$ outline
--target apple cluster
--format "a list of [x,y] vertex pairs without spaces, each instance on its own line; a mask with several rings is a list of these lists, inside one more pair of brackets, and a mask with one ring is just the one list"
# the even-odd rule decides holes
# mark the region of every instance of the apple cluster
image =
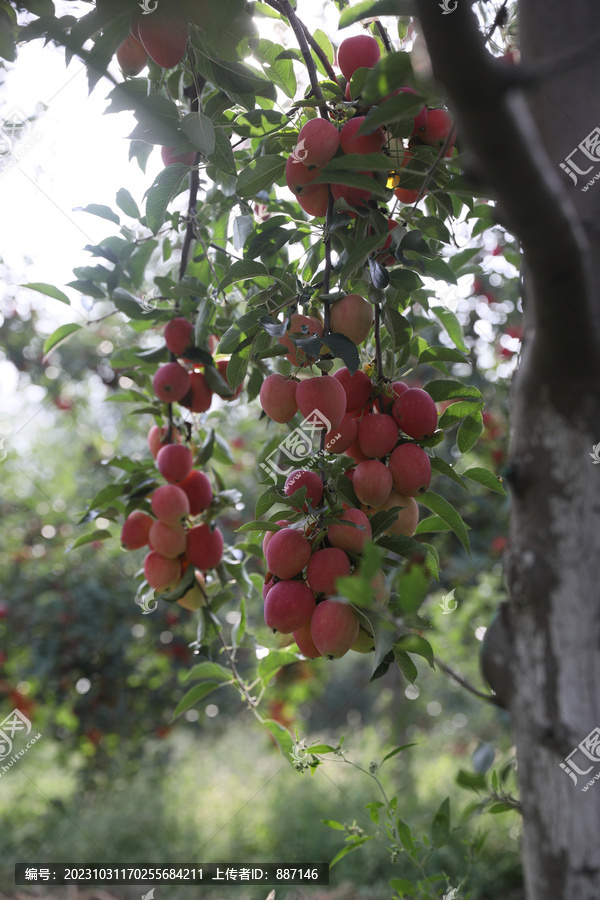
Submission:
[[[162,593],[172,591],[179,583],[188,566],[194,565],[196,582],[178,602],[187,608],[196,609],[203,603],[205,582],[203,573],[218,566],[222,559],[224,544],[223,536],[218,527],[212,527],[206,515],[213,501],[213,492],[210,480],[204,472],[194,469],[192,449],[183,442],[181,433],[172,425],[155,425],[148,432],[148,446],[165,483],[156,488],[149,497],[151,512],[136,509],[128,515],[121,532],[121,543],[125,550],[150,549],[144,560],[144,575],[151,588]],[[173,361],[160,366],[153,377],[153,389],[157,398],[169,404],[175,402],[195,413],[209,411],[214,396],[199,365],[184,357],[193,347],[193,325],[186,319],[178,315],[166,324],[163,332],[166,344],[172,355],[182,358],[183,362]],[[227,359],[216,362],[216,368],[226,383]],[[241,391],[241,385],[237,392],[226,399],[234,399]]]
[[[394,154],[390,161],[389,187],[393,187],[395,195],[402,203],[414,203],[420,190],[402,188],[401,169],[407,166],[413,156],[412,149],[420,145],[428,145],[439,149],[446,146],[445,157],[452,155],[456,131],[452,118],[445,109],[428,109],[424,106],[414,118],[414,126],[407,147],[400,141],[394,140],[392,148],[386,129],[380,126],[362,133],[365,120],[367,109],[359,110],[339,127],[325,118],[310,119],[300,130],[296,147],[286,162],[286,183],[305,212],[316,217],[326,216],[330,193],[335,200],[343,199],[349,207],[364,208],[372,195],[370,190],[336,183],[314,183],[321,174],[323,167],[337,155],[382,153],[386,149]],[[353,101],[350,80],[357,70],[373,68],[380,59],[379,43],[370,35],[359,35],[343,40],[338,49],[338,65],[346,81],[345,100]],[[381,103],[400,93],[416,93],[413,88],[405,86],[382,98]],[[364,175],[373,176],[372,171],[363,171]]]
[[[284,519],[276,523],[282,530],[267,533],[262,544],[268,570],[263,591],[265,623],[275,631],[292,635],[304,656],[338,658],[351,649],[372,649],[372,640],[352,606],[336,596],[336,581],[360,571],[360,557],[366,541],[372,537],[370,519],[376,512],[395,510],[396,516],[384,531],[391,536],[414,536],[420,514],[415,498],[429,487],[431,476],[430,458],[418,442],[432,436],[437,427],[437,407],[427,392],[398,381],[379,387],[362,369],[352,373],[344,366],[333,374],[295,378],[275,373],[265,378],[260,393],[261,408],[274,422],[289,422],[298,411],[307,418],[315,409],[330,422],[331,430],[325,435],[324,445],[330,454],[347,456],[353,461],[344,474],[351,479],[358,506],[344,503],[341,515],[332,521],[324,506],[325,483],[320,475],[308,469],[291,472],[283,488],[287,497],[306,487],[302,512],[314,514],[324,526],[317,528],[312,521],[300,529]],[[381,571],[378,588],[385,589],[385,575]],[[307,324],[316,329],[317,318]]]

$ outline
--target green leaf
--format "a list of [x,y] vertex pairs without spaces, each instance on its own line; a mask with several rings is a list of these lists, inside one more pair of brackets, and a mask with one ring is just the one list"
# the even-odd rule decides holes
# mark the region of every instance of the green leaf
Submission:
[[373,839],[375,836],[363,836],[354,838],[352,843],[345,846],[343,849],[338,852],[329,865],[330,869],[345,856],[354,851],[368,841]]
[[214,152],[216,143],[215,128],[211,119],[207,116],[199,112],[195,112],[187,115],[182,119],[180,125],[181,129],[189,139],[195,149],[208,158]]
[[439,307],[431,307],[432,311],[441,323],[457,348],[463,352],[467,352],[467,348],[465,344],[461,325],[456,315],[451,310]]
[[229,361],[227,369],[227,379],[233,393],[243,381],[246,376],[251,354],[251,347],[248,346],[238,353],[234,353]]
[[414,663],[406,651],[394,646],[394,657],[404,677],[413,685],[418,675],[418,671]]
[[222,682],[230,681],[232,676],[230,672],[218,664],[213,662],[205,661],[192,667],[192,669],[185,673],[183,677],[185,681],[198,680]]
[[482,401],[466,401],[464,400],[453,403],[445,410],[438,423],[438,426],[443,429],[448,429],[467,416],[478,413],[482,405]]
[[344,10],[341,15],[338,28],[342,29],[351,25],[365,18],[376,18],[382,16],[414,16],[416,12],[414,5],[410,0],[364,0],[351,7]]
[[335,747],[327,744],[322,743],[318,744],[312,745],[305,750],[310,753],[319,754],[335,752]]
[[476,443],[484,429],[482,413],[478,412],[465,418],[460,427],[457,436],[457,446],[460,452],[464,453],[471,449]]
[[67,295],[56,287],[55,286],[43,283],[27,283],[20,286],[36,291],[66,304],[70,306],[70,301]]
[[75,323],[69,323],[61,326],[52,333],[44,342],[43,349],[44,356],[47,356],[51,350],[55,349],[69,338],[77,331],[81,329],[81,326]]
[[470,554],[468,533],[464,523],[460,515],[448,501],[433,491],[428,491],[418,496],[418,502],[424,505],[442,518],[451,527],[452,531],[456,534],[466,551]]
[[114,536],[108,530],[100,529],[81,536],[67,546],[67,552],[89,543],[96,541],[101,541],[110,539]]
[[260,157],[252,162],[242,170],[238,178],[236,188],[238,195],[244,199],[251,198],[261,191],[269,189],[273,184],[281,178],[285,170],[286,160],[278,155],[268,155]]
[[293,765],[293,751],[294,743],[290,734],[280,723],[273,720],[263,720],[262,726],[268,730],[275,740],[283,756]]
[[487,808],[487,812],[491,814],[497,814],[509,811],[515,811],[515,807],[509,803],[503,802],[495,803]]
[[392,758],[397,755],[404,750],[416,745],[416,743],[412,743],[400,746],[389,752],[382,760],[379,767],[381,767],[387,760]]
[[395,878],[390,880],[390,886],[401,895],[413,896],[417,888],[413,883],[405,879]]
[[188,167],[181,164],[171,164],[161,171],[150,188],[147,192],[146,207],[146,217],[148,226],[155,236],[165,221],[168,206],[172,199],[180,193],[184,181],[189,173]]
[[181,714],[198,703],[211,693],[220,687],[220,684],[213,682],[201,682],[189,690],[179,702],[176,707],[173,714],[173,720]]
[[258,662],[258,674],[264,685],[267,685],[278,671],[285,666],[298,662],[298,657],[293,652],[282,650],[280,651],[272,650]]
[[438,516],[433,515],[420,520],[415,531],[415,535],[431,533],[443,533],[451,530],[449,525]]
[[[269,274],[267,269],[262,263],[249,260],[238,260],[230,267],[226,276],[220,283],[217,289],[217,293],[219,293],[232,284],[261,276],[265,277]],[[255,318],[258,320],[259,316]]]
[[217,126],[215,129],[215,146],[213,151],[207,155],[209,160],[219,171],[228,175],[237,176],[237,170],[236,162],[229,138],[223,128]]
[[397,350],[404,346],[410,341],[412,334],[412,328],[408,320],[396,310],[386,304],[383,310],[384,321],[393,340],[393,347]]
[[458,381],[441,379],[430,382],[423,387],[430,395],[435,402],[439,402],[452,399],[484,399],[482,393],[475,387],[471,385],[467,385]]
[[416,634],[407,634],[401,636],[394,646],[400,649],[423,657],[428,663],[431,668],[435,669],[433,651],[429,642],[422,637]]
[[432,827],[432,838],[434,846],[439,848],[445,845],[448,840],[450,828],[450,802],[448,797],[441,804],[434,817]]
[[137,204],[129,191],[125,188],[121,188],[117,193],[116,198],[116,202],[118,206],[124,213],[132,218],[139,219],[141,215]]
[[15,26],[13,22],[5,9],[0,9],[0,57],[11,62],[15,61],[16,57],[16,39],[17,35]]
[[477,792],[486,790],[486,780],[483,774],[471,772],[460,768],[456,778],[456,783],[461,786],[468,788]]
[[77,209],[76,211],[82,211],[105,219],[113,222],[118,225],[120,225],[120,218],[111,208],[105,205],[95,204],[89,204],[84,208]]
[[462,477],[455,472],[454,468],[443,459],[439,457],[430,458],[432,469],[444,475],[465,489],[468,489],[467,486]]
[[360,368],[360,358],[357,347],[350,338],[340,333],[333,333],[322,339],[324,345],[330,349],[335,357],[341,359],[352,375]]
[[505,496],[506,494],[502,484],[502,479],[489,470],[482,467],[473,467],[462,473],[463,478],[468,478],[480,484],[497,493]]

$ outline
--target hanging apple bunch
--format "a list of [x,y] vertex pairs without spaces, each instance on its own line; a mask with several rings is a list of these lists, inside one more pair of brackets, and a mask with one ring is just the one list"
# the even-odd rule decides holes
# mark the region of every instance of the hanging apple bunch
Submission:
[[[445,109],[430,109],[424,107],[415,115],[413,128],[407,146],[397,138],[390,141],[387,131],[380,126],[362,131],[365,126],[367,110],[350,110],[355,114],[346,121],[348,109],[340,114],[340,128],[327,119],[322,118],[309,120],[299,132],[297,146],[286,162],[286,183],[306,213],[316,217],[324,217],[327,212],[330,189],[334,200],[343,200],[350,207],[363,210],[374,193],[366,188],[353,187],[333,182],[315,182],[323,173],[323,169],[335,156],[354,154],[362,155],[380,154],[386,149],[391,158],[387,186],[394,189],[395,198],[406,204],[414,203],[421,189],[403,187],[401,170],[408,166],[414,157],[413,150],[419,146],[430,146],[438,150],[445,147],[445,158],[451,158],[456,136],[456,129],[452,118]],[[346,79],[345,98],[349,103],[353,100],[351,88],[351,77],[360,69],[372,69],[380,60],[379,43],[367,34],[346,38],[339,46],[337,59],[342,75]],[[382,103],[401,93],[417,94],[413,88],[405,86],[382,98]],[[364,175],[373,177],[373,171],[363,171]]]
[[[292,635],[304,656],[339,658],[351,649],[363,652],[373,649],[372,635],[352,605],[335,596],[337,580],[360,572],[361,557],[366,541],[372,539],[371,517],[378,512],[395,510],[395,519],[384,528],[387,535],[413,537],[420,517],[415,497],[429,488],[432,473],[429,456],[418,442],[431,437],[437,429],[437,407],[427,392],[398,381],[379,386],[361,369],[352,374],[346,366],[331,375],[287,377],[275,372],[264,380],[260,393],[261,408],[274,422],[290,422],[298,411],[306,419],[315,409],[332,424],[322,443],[328,454],[345,455],[353,461],[343,475],[351,480],[357,506],[344,502],[341,514],[331,516],[326,497],[327,476],[309,469],[290,472],[282,489],[290,499],[305,487],[303,506],[292,508],[305,514],[304,525],[296,526],[287,520],[278,520],[263,540],[263,551],[268,569],[263,590],[265,624],[274,631]],[[309,326],[320,336],[323,330],[318,318],[294,315],[290,329]],[[374,602],[386,594],[385,573],[381,569],[372,585]],[[304,368],[293,350],[286,356]],[[280,342],[292,341],[287,334]]]
[[[180,431],[172,425],[155,425],[148,432],[148,446],[165,483],[155,489],[148,497],[151,511],[135,510],[125,519],[121,534],[121,544],[127,551],[149,547],[143,566],[145,578],[150,587],[161,594],[170,593],[176,589],[189,566],[194,566],[196,581],[178,601],[182,605],[195,610],[204,602],[204,573],[219,566],[223,555],[224,541],[221,529],[212,525],[210,510],[213,503],[213,489],[209,478],[204,472],[194,468],[192,450],[182,439]],[[186,353],[193,355],[193,324],[184,317],[176,316],[163,327],[165,342],[172,356],[181,358],[181,362],[173,360],[158,367],[153,378],[153,390],[158,399],[168,404],[176,403],[194,413],[203,413],[210,409],[214,395],[203,372],[204,366],[186,358]],[[227,360],[218,360],[215,368],[226,385]],[[239,395],[241,388],[223,399],[233,400]]]

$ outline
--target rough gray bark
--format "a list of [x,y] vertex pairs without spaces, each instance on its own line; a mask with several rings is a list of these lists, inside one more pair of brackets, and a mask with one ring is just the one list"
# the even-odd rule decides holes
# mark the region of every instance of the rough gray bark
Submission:
[[[600,782],[584,789],[600,770],[600,740],[595,745],[593,730],[600,726],[600,467],[594,466],[589,454],[600,439],[600,180],[584,192],[582,188],[600,169],[600,151],[595,160],[578,151],[571,159],[580,171],[592,167],[587,175],[579,174],[565,159],[600,123],[600,4],[595,0],[520,0],[522,71],[533,79],[519,86],[518,72],[488,58],[469,3],[459,0],[455,14],[443,16],[435,0],[416,0],[436,79],[444,85],[462,137],[472,153],[473,169],[498,199],[507,227],[520,237],[524,255],[526,340],[512,395],[512,534],[507,559],[513,686],[508,706],[516,745],[523,812],[523,862],[528,900],[598,900],[600,893]],[[586,756],[579,748],[569,762],[564,761],[590,735]],[[559,166],[563,161],[576,173],[577,185]]]

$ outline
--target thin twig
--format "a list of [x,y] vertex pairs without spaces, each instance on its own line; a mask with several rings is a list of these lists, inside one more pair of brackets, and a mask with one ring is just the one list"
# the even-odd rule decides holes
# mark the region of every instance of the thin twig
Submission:
[[484,693],[478,690],[461,676],[452,669],[437,658],[433,660],[439,668],[451,677],[459,684],[475,696],[480,698],[491,704],[502,708],[500,703],[494,695]]
[[374,24],[375,24],[379,33],[387,53],[392,53],[393,49],[392,45],[386,30],[383,26],[379,19],[377,19]]

